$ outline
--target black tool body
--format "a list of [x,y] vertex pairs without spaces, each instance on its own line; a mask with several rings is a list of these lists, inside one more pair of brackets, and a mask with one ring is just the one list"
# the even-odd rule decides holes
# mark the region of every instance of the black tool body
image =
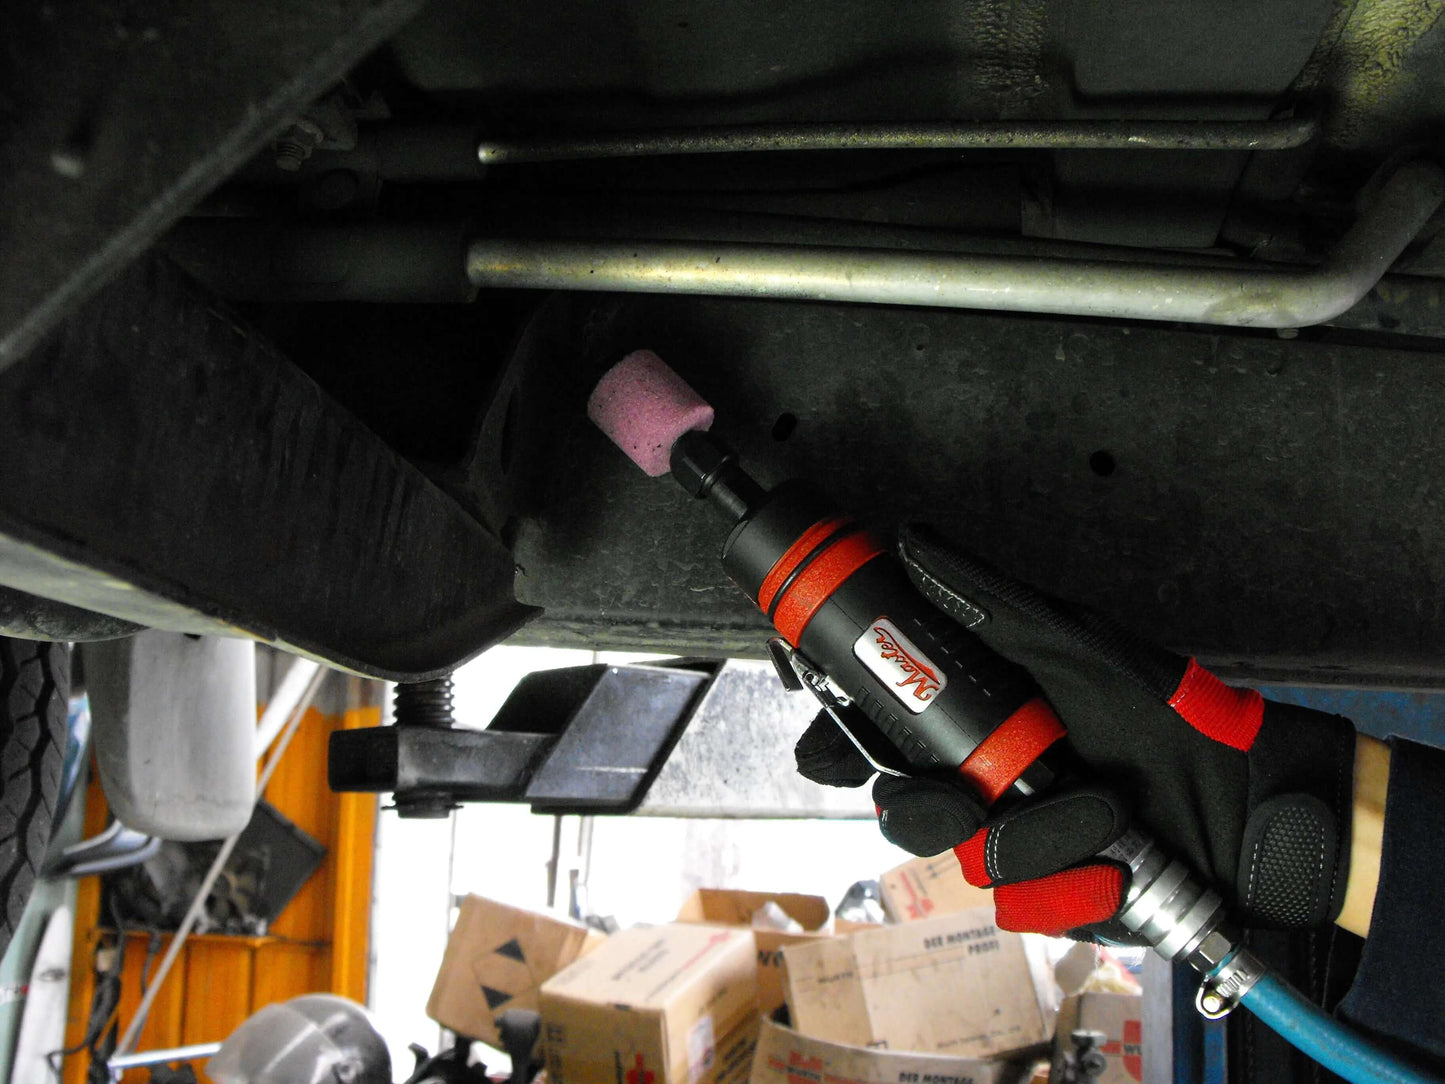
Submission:
[[1043,751],[1064,735],[1063,729],[1027,672],[995,653],[976,636],[937,610],[913,587],[895,553],[811,487],[793,481],[766,492],[741,470],[731,452],[712,435],[698,432],[680,438],[672,453],[673,475],[695,496],[707,498],[734,522],[721,553],[725,571],[766,613],[783,639],[875,724],[909,774],[961,776],[991,804],[1009,792],[1025,797],[1047,787],[1058,774]]

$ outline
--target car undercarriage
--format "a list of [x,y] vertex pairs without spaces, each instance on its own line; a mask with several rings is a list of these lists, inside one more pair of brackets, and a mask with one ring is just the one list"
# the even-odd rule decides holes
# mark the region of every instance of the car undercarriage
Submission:
[[[586,418],[587,393],[624,354],[652,349],[717,411],[713,429],[764,486],[805,477],[882,535],[923,520],[991,564],[1248,684],[1429,691],[1445,685],[1445,212],[1445,5],[1439,0],[1120,0],[953,0],[802,2],[351,0],[162,6],[85,0],[7,11],[0,54],[0,745],[6,753],[5,833],[35,837],[2,856],[6,938],[31,888],[60,771],[70,643],[110,640],[91,656],[120,658],[160,632],[252,639],[400,687],[395,727],[358,729],[331,745],[334,789],[391,791],[403,816],[447,816],[455,799],[531,801],[535,811],[627,812],[657,777],[652,812],[777,813],[751,781],[787,754],[764,703],[772,674],[719,657],[764,657],[771,626],[718,562],[726,527],[672,484],[643,476]],[[489,731],[452,729],[450,673],[501,641],[684,655],[661,666],[578,668],[617,698],[540,726],[543,680]],[[1252,947],[1324,1004],[1339,1000],[1359,948],[1260,931]],[[689,711],[617,737],[616,719],[658,685],[715,721],[743,713],[771,746],[716,725],[660,776]],[[1234,1079],[1304,1079],[1313,1071],[1255,1023],[1230,1025]],[[579,746],[629,785],[611,805],[571,806],[567,757]],[[192,720],[173,707],[169,731],[140,709],[152,748],[179,749]],[[553,805],[536,801],[537,766],[560,748]],[[176,637],[156,650],[172,662],[215,645]],[[250,743],[253,696],[243,695],[233,734]],[[711,771],[741,744],[754,759],[732,774]]]
[[654,348],[718,407],[718,429],[768,481],[806,475],[880,525],[929,519],[986,558],[1240,675],[1290,681],[1408,687],[1438,685],[1442,652],[1437,417],[1442,284],[1439,147],[1445,36],[1429,3],[1083,4],[1053,2],[791,5],[344,3],[325,12],[280,2],[172,15],[101,3],[14,13],[0,190],[1,615],[8,633],[85,640],[144,627],[249,634],[360,672],[408,681],[441,675],[497,640],[759,655],[766,624],[718,569],[716,526],[669,487],[635,476],[582,416],[589,382],[627,350]]

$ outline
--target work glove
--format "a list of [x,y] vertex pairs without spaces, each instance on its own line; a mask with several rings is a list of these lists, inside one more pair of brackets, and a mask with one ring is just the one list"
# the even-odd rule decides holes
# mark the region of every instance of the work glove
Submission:
[[[1355,731],[1346,718],[1265,700],[1257,691],[1227,687],[1196,662],[1146,642],[1098,613],[1042,594],[959,551],[926,526],[902,531],[899,552],[913,585],[934,605],[1032,675],[1065,726],[1077,771],[1048,792],[989,811],[975,794],[951,779],[879,776],[872,791],[885,838],[914,854],[931,856],[953,848],[969,883],[993,889],[999,927],[1055,935],[1116,937],[1121,928],[1115,923],[1128,887],[1128,868],[1095,856],[1135,823],[1219,891],[1236,917],[1253,927],[1304,928],[1327,924],[1340,913],[1348,870]],[[814,720],[795,747],[798,771],[811,781],[836,786],[862,786],[874,770],[826,713]],[[859,713],[852,725],[871,726]]]

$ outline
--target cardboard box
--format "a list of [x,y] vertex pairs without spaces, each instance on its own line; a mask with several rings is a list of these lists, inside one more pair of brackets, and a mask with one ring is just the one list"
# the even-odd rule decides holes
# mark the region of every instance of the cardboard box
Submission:
[[542,1038],[550,1084],[739,1084],[747,1079],[758,1025],[756,946],[750,930],[680,924],[623,931],[546,982],[541,989]]
[[917,921],[840,938],[799,943],[785,947],[786,986],[793,1027],[808,1036],[851,1045],[975,1058],[990,1057],[1046,1044],[1053,1035],[1053,981],[1044,958],[1019,935],[998,930],[991,907]]
[[762,1023],[749,1084],[923,1084],[1016,1084],[1028,1077],[1029,1064],[872,1049],[835,1043],[809,1037],[765,1019]]
[[425,1011],[430,1018],[458,1033],[497,1046],[501,1040],[494,1020],[504,1011],[515,1008],[537,1010],[539,988],[548,978],[606,939],[604,935],[559,917],[524,910],[474,895],[464,898]]
[[881,875],[879,885],[885,910],[893,921],[901,923],[974,909],[993,906],[992,890],[973,887],[964,879],[957,859],[951,850],[932,857],[913,859]]
[[803,927],[805,932],[793,933],[769,929],[753,929],[757,950],[759,1000],[761,1012],[766,1016],[784,1003],[781,950],[785,945],[829,935],[831,912],[827,901],[820,896],[785,893],[766,893],[741,890],[699,889],[685,901],[677,916],[678,922],[744,927],[750,927],[754,913],[770,902],[777,904],[786,914]]
[[1141,997],[1137,995],[1108,993],[1082,993],[1065,998],[1058,1014],[1055,1044],[1055,1065],[1059,1064],[1063,1052],[1072,1050],[1071,1031],[1081,1029],[1101,1032],[1108,1038],[1102,1047],[1108,1066],[1097,1080],[1097,1084],[1132,1084],[1142,1081],[1142,1046]]
[[839,936],[883,928],[888,923],[866,922],[858,922],[840,918],[835,916],[832,927],[834,936]]

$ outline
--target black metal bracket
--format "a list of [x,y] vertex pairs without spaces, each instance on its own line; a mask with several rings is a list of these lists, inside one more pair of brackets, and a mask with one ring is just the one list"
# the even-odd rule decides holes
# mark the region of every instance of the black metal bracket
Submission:
[[0,403],[0,583],[135,624],[214,635],[250,634],[361,673],[409,682],[450,671],[536,614],[513,597],[514,563],[506,545],[319,387],[251,327],[231,316],[162,259],[148,259],[119,277],[6,374]]
[[637,808],[718,671],[721,663],[685,659],[676,663],[621,666],[600,664],[535,672],[524,678],[485,730],[411,723],[332,733],[330,740],[327,777],[335,792],[393,792],[399,814],[409,817],[441,817],[461,801],[523,802],[544,813],[625,813]]

